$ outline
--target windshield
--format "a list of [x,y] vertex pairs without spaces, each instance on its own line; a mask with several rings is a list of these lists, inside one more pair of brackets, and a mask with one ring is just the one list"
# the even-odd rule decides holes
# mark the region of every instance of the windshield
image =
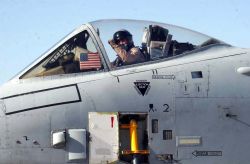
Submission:
[[115,39],[112,36],[118,31],[125,30],[129,32],[132,36],[133,42],[135,47],[139,47],[144,54],[147,61],[150,60],[155,60],[167,57],[178,55],[188,51],[191,51],[198,48],[213,44],[223,43],[223,42],[203,34],[180,27],[167,24],[158,23],[146,21],[126,20],[101,20],[99,21],[91,22],[91,24],[95,29],[99,35],[105,48],[107,54],[111,63],[117,58],[119,51],[113,48],[115,47],[110,45],[109,40]]
[[19,78],[23,79],[35,77],[48,76],[63,74],[67,74],[85,72],[91,72],[98,71],[103,69],[103,65],[100,58],[100,54],[98,52],[92,39],[87,30],[85,30],[70,38],[65,42],[57,47],[56,49],[49,54],[38,64],[29,70],[23,75]]

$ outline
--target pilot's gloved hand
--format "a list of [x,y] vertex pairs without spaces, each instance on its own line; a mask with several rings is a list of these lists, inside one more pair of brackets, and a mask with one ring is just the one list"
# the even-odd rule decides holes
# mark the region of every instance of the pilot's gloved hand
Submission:
[[111,39],[107,41],[109,42],[107,43],[111,44],[115,44],[113,39]]
[[112,47],[114,48],[118,46],[114,41],[115,40],[111,39],[109,40],[108,41],[108,42],[111,46]]

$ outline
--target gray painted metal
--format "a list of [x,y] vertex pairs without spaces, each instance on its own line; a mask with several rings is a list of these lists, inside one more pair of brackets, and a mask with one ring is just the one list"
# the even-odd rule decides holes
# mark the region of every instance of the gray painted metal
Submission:
[[[66,40],[84,29],[90,30],[95,38],[103,57],[107,60],[107,55],[98,37],[91,25],[83,25],[72,33],[15,78],[0,87],[0,163],[6,164],[23,163],[69,163],[69,149],[56,149],[51,146],[51,132],[61,130],[71,131],[77,129],[86,129],[89,137],[89,120],[88,116],[90,112],[115,112],[148,113],[147,131],[148,135],[149,163],[159,164],[169,162],[187,164],[200,164],[223,163],[227,164],[248,163],[250,159],[249,154],[250,121],[249,120],[250,92],[248,70],[250,66],[250,50],[227,46],[222,44],[207,47],[197,51],[167,59],[125,67],[121,69],[111,70],[108,63],[105,67],[105,71],[90,73],[69,74],[27,79],[19,79],[20,76],[35,65]],[[134,82],[149,82],[150,87],[144,96],[140,95]],[[87,137],[86,152],[82,157],[80,163],[89,163],[89,143],[91,139]],[[152,133],[152,119],[158,119],[158,133]],[[163,140],[163,130],[172,130],[171,139]],[[192,72],[202,71],[202,78],[192,78]],[[99,138],[108,136],[103,132]],[[70,161],[74,164],[79,161]]]

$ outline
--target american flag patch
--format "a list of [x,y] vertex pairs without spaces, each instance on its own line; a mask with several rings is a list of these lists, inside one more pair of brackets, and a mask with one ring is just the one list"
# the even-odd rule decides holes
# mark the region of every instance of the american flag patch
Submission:
[[98,53],[81,53],[80,56],[80,70],[91,69],[100,69],[101,67],[101,62],[100,57]]

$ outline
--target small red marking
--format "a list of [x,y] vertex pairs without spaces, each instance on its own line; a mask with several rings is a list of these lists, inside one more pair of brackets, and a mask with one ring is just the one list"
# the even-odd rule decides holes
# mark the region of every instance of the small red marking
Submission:
[[114,123],[114,117],[112,115],[111,120],[111,126],[113,129]]

